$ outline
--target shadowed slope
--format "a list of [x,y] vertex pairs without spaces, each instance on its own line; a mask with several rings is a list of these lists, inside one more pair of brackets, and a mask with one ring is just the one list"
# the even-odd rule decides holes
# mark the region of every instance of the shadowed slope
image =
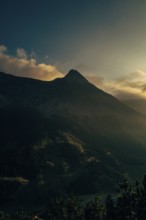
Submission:
[[43,199],[53,192],[58,193],[76,192],[82,194],[94,193],[104,191],[111,191],[115,186],[115,182],[119,181],[125,173],[131,177],[142,176],[145,169],[146,141],[145,135],[146,125],[146,121],[145,117],[124,104],[112,96],[97,88],[86,80],[82,75],[75,70],[71,70],[64,78],[58,79],[51,82],[44,82],[26,78],[22,78],[0,73],[0,162],[0,175],[3,177],[22,177],[28,181],[18,192],[16,186],[11,194],[18,198],[27,201],[31,198],[35,200],[37,196]]

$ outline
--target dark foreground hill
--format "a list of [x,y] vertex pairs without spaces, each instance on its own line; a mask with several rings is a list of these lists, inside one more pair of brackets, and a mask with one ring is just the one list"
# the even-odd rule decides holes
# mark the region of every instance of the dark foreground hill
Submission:
[[44,82],[37,80],[17,77],[2,73],[0,73],[0,177],[0,190],[1,202],[5,202],[9,199],[25,202],[38,202],[45,201],[50,195],[71,193],[88,194],[100,193],[114,190],[117,183],[125,176],[132,178],[143,176],[146,166],[146,139],[145,135],[146,127],[146,118],[142,115],[124,104],[112,96],[104,92],[88,82],[81,74],[72,69],[64,78],[58,79],[51,82]]

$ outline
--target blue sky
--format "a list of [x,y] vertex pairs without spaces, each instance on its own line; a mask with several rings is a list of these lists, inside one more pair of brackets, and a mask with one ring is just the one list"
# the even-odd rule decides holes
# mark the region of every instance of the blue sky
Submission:
[[[109,91],[113,92],[119,82],[126,80],[126,85],[122,83],[124,89],[129,88],[124,91],[126,96],[128,91],[133,93],[130,79],[136,81],[138,85],[135,89],[134,94],[138,93],[144,95],[145,88],[146,56],[146,0],[24,0],[1,0],[0,15],[0,40],[1,50],[0,71],[6,71],[13,74],[31,77],[37,78],[45,80],[53,79],[53,73],[55,71],[54,78],[66,73],[72,68],[78,69],[93,82]],[[42,78],[40,71],[45,71]],[[24,65],[27,65],[27,67],[24,72]],[[11,62],[11,68],[7,68]],[[47,76],[47,68],[50,69]],[[22,66],[23,62],[23,70],[21,74]],[[36,74],[32,73],[36,70]],[[25,72],[27,68],[28,72]]]
[[109,4],[109,1],[97,1],[89,0],[91,1],[75,0],[24,0],[26,1],[20,0],[2,0],[2,3],[0,24],[2,28],[1,33],[1,42],[7,45],[13,54],[15,52],[16,48],[20,47],[24,48],[29,51],[34,49],[38,55],[38,59],[42,59],[46,54],[49,56],[50,60],[54,59],[54,60],[63,62],[71,58],[75,58],[79,51],[96,35],[98,31],[107,27],[110,23],[110,19],[108,18],[109,12],[112,4]]

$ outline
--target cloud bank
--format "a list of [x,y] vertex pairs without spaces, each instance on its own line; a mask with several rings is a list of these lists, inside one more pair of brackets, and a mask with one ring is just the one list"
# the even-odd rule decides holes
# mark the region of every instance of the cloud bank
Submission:
[[79,72],[83,73],[89,81],[99,88],[105,91],[106,92],[111,94],[122,100],[131,99],[146,99],[146,72],[145,72],[142,70],[137,70],[123,76],[115,78],[109,78],[98,75],[90,67],[86,65],[79,65],[76,67],[79,71]]
[[105,91],[115,96],[120,99],[124,100],[129,99],[145,98],[146,100],[146,74],[145,72],[141,70],[138,70],[134,72],[122,77],[120,77],[114,80],[112,79],[108,80],[102,77],[88,76],[89,81],[93,83],[98,87],[99,87]]
[[55,66],[46,64],[44,63],[37,63],[36,59],[32,58],[32,56],[29,56],[31,57],[29,60],[28,56],[29,57],[27,53],[23,48],[17,48],[16,52],[16,56],[11,56],[8,54],[7,53],[7,47],[4,45],[0,45],[0,71],[6,73],[12,74],[17,76],[33,78],[47,81],[52,80],[59,77],[63,77],[63,74],[57,70],[57,69]]
[[[8,51],[6,46],[4,45],[0,45],[0,71],[3,72],[18,76],[25,77],[33,78],[42,80],[49,81],[59,77],[63,77],[64,76],[55,66],[46,64],[44,63],[37,63],[36,58],[35,59],[36,55],[33,51],[30,55],[22,48],[17,48],[16,52],[16,56],[12,56],[8,54]],[[142,70],[137,70],[133,72],[122,77],[120,77],[116,79],[108,79],[99,75],[100,76],[98,76],[91,71],[89,67],[82,65],[84,66],[78,66],[78,70],[85,75],[86,78],[92,83],[103,90],[115,96],[120,99],[126,100],[127,99],[146,98],[146,73]]]

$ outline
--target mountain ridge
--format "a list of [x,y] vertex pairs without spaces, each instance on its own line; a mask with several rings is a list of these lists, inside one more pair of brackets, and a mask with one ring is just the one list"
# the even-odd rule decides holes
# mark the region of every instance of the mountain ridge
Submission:
[[71,69],[68,73],[64,78],[66,80],[71,83],[74,83],[85,84],[89,83],[87,79],[80,74],[77,70]]
[[[0,80],[1,88],[4,82],[6,87],[5,91],[7,88],[12,90],[11,93],[15,93],[16,89],[14,88],[15,86],[19,88],[19,84],[20,82],[22,87],[21,89],[20,87],[20,93],[22,93],[24,89],[29,89],[30,95],[31,97],[31,94],[33,98],[38,98],[33,96],[35,95],[30,93],[39,93],[43,92],[43,88],[42,90],[41,87],[44,87],[44,93],[50,97],[52,95],[58,96],[58,97],[66,93],[63,91],[65,86],[66,88],[67,86],[67,92],[72,93],[69,95],[73,96],[74,95],[72,91],[73,91],[74,88],[74,93],[78,91],[78,90],[82,90],[82,96],[83,96],[87,95],[87,98],[84,100],[87,101],[88,100],[88,94],[86,92],[86,88],[88,88],[88,92],[91,92],[90,96],[93,95],[94,97],[96,92],[96,98],[98,94],[100,100],[103,96],[103,98],[109,100],[109,98],[110,98],[116,101],[114,102],[119,102],[123,104],[123,103],[118,100],[118,99],[107,93],[98,88],[86,80],[79,72],[75,70],[71,70],[64,78],[58,78],[52,81],[44,81],[28,78],[20,77],[7,74],[3,73],[3,78],[7,81]],[[31,86],[33,86],[33,90],[37,90],[35,92],[31,91]],[[124,108],[128,108],[126,104]],[[15,82],[13,83],[12,81],[11,83],[11,79]],[[78,96],[77,96],[73,98],[78,98]],[[133,111],[130,107],[129,109]],[[59,98],[63,98],[65,97],[61,97]],[[93,101],[97,101],[99,100],[95,100]],[[82,87],[86,86],[85,87],[85,88]],[[75,78],[74,76],[75,73]]]
[[[0,76],[0,127],[0,175],[3,179],[2,183],[12,177],[16,180],[21,178],[28,180],[25,186],[20,188],[20,182],[10,195],[19,200],[24,197],[26,201],[30,200],[29,193],[30,191],[33,200],[38,196],[46,199],[52,193],[66,193],[73,192],[81,194],[90,194],[100,192],[113,191],[116,182],[120,181],[125,174],[131,178],[142,177],[145,169],[146,141],[145,135],[146,123],[146,118],[140,114],[110,95],[97,88],[86,80],[81,74],[72,69],[64,78],[60,78],[50,82],[46,82],[27,78]],[[0,191],[0,195],[4,197],[8,194],[3,195],[3,191]]]

